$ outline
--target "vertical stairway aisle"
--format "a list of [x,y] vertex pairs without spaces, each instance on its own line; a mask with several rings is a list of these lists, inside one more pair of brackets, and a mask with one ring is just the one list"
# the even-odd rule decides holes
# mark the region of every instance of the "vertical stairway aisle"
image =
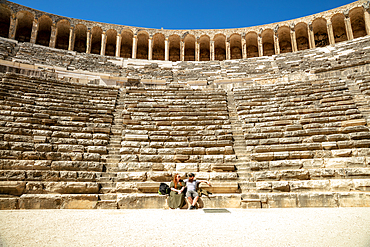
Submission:
[[117,179],[118,165],[120,161],[120,152],[122,137],[123,122],[123,118],[122,113],[124,109],[124,103],[123,101],[125,93],[124,91],[120,91],[117,97],[116,106],[112,116],[114,116],[113,121],[111,128],[110,140],[107,149],[108,153],[105,159],[105,171],[101,173],[101,177],[99,178],[100,190],[101,194],[99,196],[98,208],[111,209],[117,208],[117,193],[116,195],[115,190]]
[[237,107],[235,103],[234,94],[232,90],[228,90],[227,95],[228,108],[229,114],[229,118],[231,123],[234,142],[234,151],[237,158],[235,164],[236,170],[238,174],[239,180],[240,182],[244,182],[250,175],[250,171],[249,166],[250,157],[244,136],[243,129],[243,125],[237,114]]

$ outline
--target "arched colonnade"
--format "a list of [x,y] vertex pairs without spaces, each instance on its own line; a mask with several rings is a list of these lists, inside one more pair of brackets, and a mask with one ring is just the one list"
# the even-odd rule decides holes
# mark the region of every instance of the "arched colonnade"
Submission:
[[340,42],[368,35],[370,34],[370,23],[369,4],[355,7],[342,13],[335,13],[328,19],[321,17],[315,18],[308,22],[303,22],[277,25],[273,28],[262,27],[259,31],[249,31],[247,27],[244,32],[227,35],[221,32],[217,33],[216,30],[201,30],[203,34],[198,36],[188,31],[182,32],[178,31],[168,34],[170,30],[165,31],[150,29],[133,30],[132,28],[110,25],[110,29],[104,29],[99,25],[88,27],[82,23],[74,24],[67,18],[52,19],[49,15],[44,13],[37,17],[29,11],[23,10],[14,13],[6,5],[0,4],[0,36],[17,40],[21,42],[28,42],[56,48],[80,52],[127,58],[173,61],[205,61],[239,59],[264,56],[298,51],[331,45]]

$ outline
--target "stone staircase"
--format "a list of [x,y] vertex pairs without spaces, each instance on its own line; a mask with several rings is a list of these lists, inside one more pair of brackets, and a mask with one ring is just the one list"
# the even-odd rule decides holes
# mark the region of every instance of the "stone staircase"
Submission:
[[101,177],[99,177],[100,192],[98,204],[98,208],[109,208],[113,207],[117,208],[117,196],[116,192],[117,178],[118,164],[121,158],[120,151],[122,139],[122,131],[124,128],[124,121],[122,113],[124,109],[124,105],[123,101],[124,97],[124,92],[120,91],[118,94],[115,109],[113,113],[113,123],[111,127],[111,133],[109,143],[107,147],[108,154],[106,155],[105,162],[105,172],[101,173]]
[[242,124],[237,113],[233,91],[229,90],[227,93],[228,109],[229,113],[229,117],[231,125],[231,129],[233,134],[234,144],[233,148],[236,155],[236,159],[234,163],[238,174],[238,180],[242,182],[250,177],[249,165],[250,157],[250,152],[248,152],[248,149],[244,135]]
[[367,87],[363,87],[367,80],[368,80],[366,76],[358,76],[357,78],[351,79],[347,79],[346,82],[347,86],[353,96],[353,99],[356,104],[356,105],[363,115],[364,117],[367,121],[369,124],[370,118],[370,106],[369,101],[370,103],[370,97],[366,92],[364,93],[363,91],[366,91]]

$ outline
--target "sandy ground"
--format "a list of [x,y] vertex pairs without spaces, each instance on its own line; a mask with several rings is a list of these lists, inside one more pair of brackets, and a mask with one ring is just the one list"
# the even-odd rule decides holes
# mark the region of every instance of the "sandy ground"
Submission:
[[0,246],[125,246],[238,246],[325,246],[366,247],[370,246],[370,208],[298,208],[296,209],[265,209],[255,210],[229,209],[230,213],[205,213],[201,210],[47,210],[32,210],[0,211]]

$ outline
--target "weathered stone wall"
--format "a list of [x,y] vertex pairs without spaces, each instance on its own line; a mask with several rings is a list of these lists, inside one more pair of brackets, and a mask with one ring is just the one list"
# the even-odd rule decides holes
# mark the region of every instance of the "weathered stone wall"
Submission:
[[[0,38],[0,43],[3,59],[22,64],[35,65],[35,69],[42,68],[52,71],[63,70],[74,74],[95,73],[96,79],[101,75],[116,77],[117,83],[111,82],[115,85],[119,85],[121,81],[151,79],[169,83],[174,82],[190,83],[197,81],[199,85],[220,84],[248,81],[275,80],[289,80],[299,77],[314,77],[326,72],[339,72],[339,76],[347,76],[341,73],[347,69],[369,64],[369,54],[370,40],[368,36],[330,46],[267,57],[220,61],[196,62],[189,61],[179,62],[166,62],[117,58],[44,47],[28,43],[13,42],[8,39]],[[69,76],[64,74],[59,77]]]

